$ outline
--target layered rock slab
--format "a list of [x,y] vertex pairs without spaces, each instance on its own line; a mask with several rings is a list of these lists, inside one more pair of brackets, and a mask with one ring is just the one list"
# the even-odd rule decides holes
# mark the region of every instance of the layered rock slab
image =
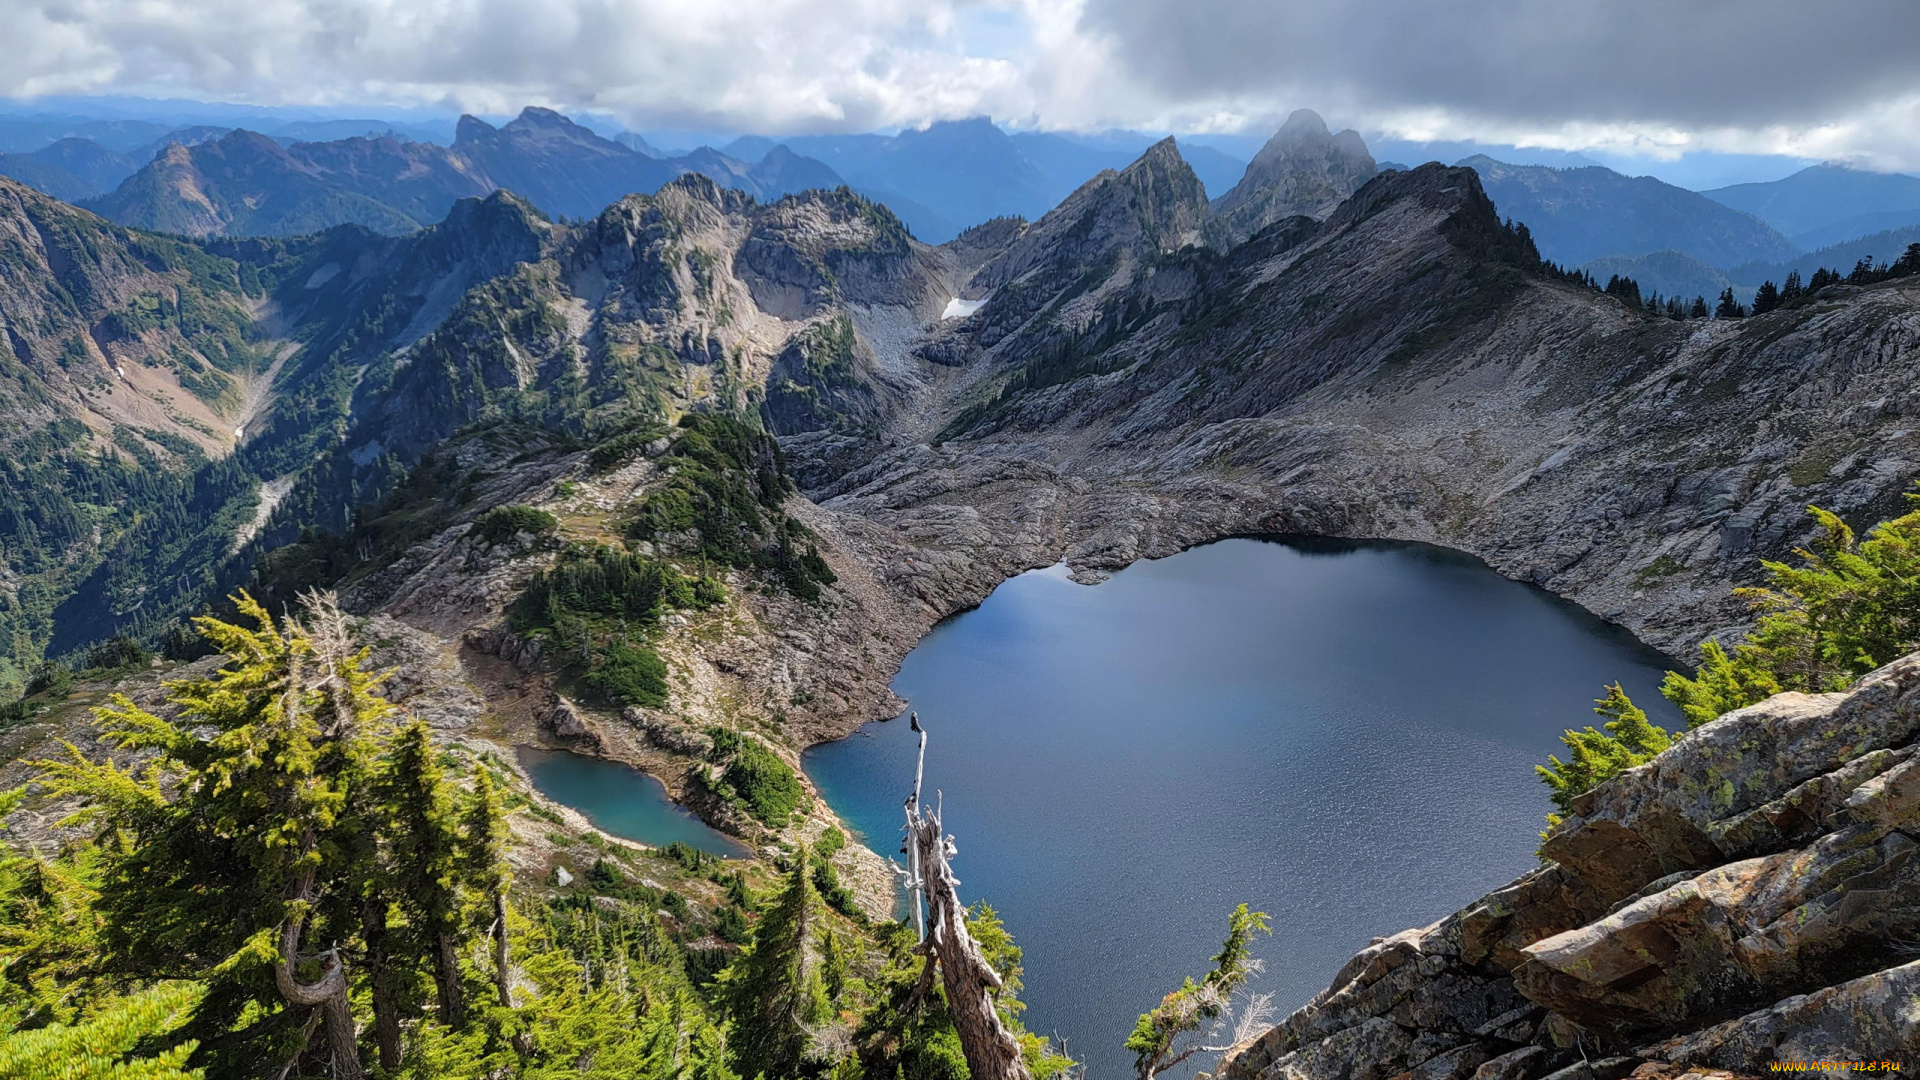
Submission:
[[1229,1053],[1219,1075],[1243,1080],[1363,1080],[1401,1076],[1533,1080],[1561,1070],[1675,1075],[1688,1070],[1765,1072],[1773,1061],[1900,1060],[1920,1050],[1920,967],[1913,959],[1920,934],[1920,835],[1920,653],[1878,670],[1845,694],[1778,696],[1687,733],[1669,751],[1589,792],[1544,840],[1542,867],[1432,926],[1378,940],[1350,961],[1327,990],[1273,1028]]

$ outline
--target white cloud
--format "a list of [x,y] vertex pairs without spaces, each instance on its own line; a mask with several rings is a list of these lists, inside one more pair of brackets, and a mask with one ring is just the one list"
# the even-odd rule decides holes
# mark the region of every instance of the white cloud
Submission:
[[270,104],[426,106],[504,114],[527,104],[610,113],[630,124],[780,132],[859,130],[986,114],[1024,126],[1202,131],[1263,130],[1303,104],[1344,123],[1401,136],[1613,151],[1657,160],[1698,150],[1852,158],[1878,166],[1920,167],[1920,6],[1909,0],[1752,0],[1739,4],[1702,0],[1208,0],[1203,5],[1179,0],[0,0],[0,40],[9,43],[0,94],[23,96],[106,92],[182,96]]

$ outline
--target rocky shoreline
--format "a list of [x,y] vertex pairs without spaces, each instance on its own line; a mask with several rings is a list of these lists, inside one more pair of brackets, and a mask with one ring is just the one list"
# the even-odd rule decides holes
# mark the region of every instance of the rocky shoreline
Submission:
[[1343,967],[1327,990],[1276,1026],[1228,1053],[1217,1074],[1224,1080],[1576,1080],[1708,1070],[1763,1074],[1771,1062],[1910,1061],[1920,1048],[1920,962],[1911,960],[1920,922],[1920,653],[1878,670],[1845,694],[1782,694],[1682,736],[1670,750],[1577,799],[1574,814],[1547,834],[1541,867],[1433,925],[1377,940]]

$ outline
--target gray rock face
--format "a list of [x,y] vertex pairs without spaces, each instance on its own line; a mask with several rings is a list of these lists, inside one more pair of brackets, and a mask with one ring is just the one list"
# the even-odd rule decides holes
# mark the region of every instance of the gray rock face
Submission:
[[1733,1069],[1757,1069],[1762,1062],[1860,1061],[1891,1062],[1908,1061],[1920,1046],[1920,960],[1782,1001],[1771,1007],[1646,1049],[1650,1060]]
[[[1685,323],[1649,318],[1586,290],[1528,277],[1472,171],[1434,165],[1376,176],[1321,224],[1298,218],[1223,256],[1191,247],[1088,286],[1006,289],[943,339],[943,355],[962,357],[925,405],[895,416],[880,437],[866,442],[807,434],[786,443],[813,500],[882,525],[941,560],[1044,565],[1065,557],[1076,569],[1099,571],[1233,534],[1302,533],[1416,539],[1467,550],[1503,573],[1564,595],[1681,657],[1747,617],[1732,587],[1754,582],[1761,558],[1784,558],[1810,535],[1809,502],[1869,520],[1902,510],[1901,494],[1920,473],[1919,403],[1909,377],[1920,351],[1920,280],[1898,280],[1752,319]],[[1018,524],[988,538],[974,516]]]
[[696,758],[704,758],[713,748],[713,739],[705,733],[653,710],[630,706],[622,711],[623,720],[641,730],[653,745],[669,752]]
[[600,743],[600,738],[585,715],[571,700],[556,694],[542,711],[536,714],[540,725],[558,738],[564,740],[580,740],[595,744]]
[[1769,1061],[1898,1060],[1920,1049],[1920,970],[1903,947],[1920,933],[1920,808],[1911,779],[1920,702],[1920,653],[1883,668],[1844,695],[1782,695],[1692,731],[1659,757],[1595,789],[1544,843],[1545,866],[1435,925],[1384,939],[1356,956],[1315,1001],[1229,1055],[1220,1075],[1238,1079],[1457,1074],[1469,1060],[1479,1080],[1531,1075],[1609,1053],[1620,1076],[1641,1062],[1763,1073]]
[[1378,172],[1378,167],[1358,133],[1350,129],[1332,135],[1321,117],[1310,110],[1296,110],[1254,158],[1238,185],[1213,201],[1209,237],[1222,249],[1233,247],[1272,223],[1297,215],[1323,219]]

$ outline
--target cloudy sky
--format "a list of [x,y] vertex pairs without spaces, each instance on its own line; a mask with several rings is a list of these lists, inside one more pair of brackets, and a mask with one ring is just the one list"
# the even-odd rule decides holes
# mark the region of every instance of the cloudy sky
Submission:
[[1846,159],[1881,168],[1920,169],[1920,3],[1909,0],[867,0],[0,0],[0,41],[9,42],[0,96],[127,94],[257,103],[509,113],[528,103],[610,114],[632,127],[785,133],[866,130],[983,114],[1017,126],[1085,130],[1117,127],[1186,132],[1266,131],[1299,105],[1376,136],[1514,144],[1657,160],[1701,152]]

